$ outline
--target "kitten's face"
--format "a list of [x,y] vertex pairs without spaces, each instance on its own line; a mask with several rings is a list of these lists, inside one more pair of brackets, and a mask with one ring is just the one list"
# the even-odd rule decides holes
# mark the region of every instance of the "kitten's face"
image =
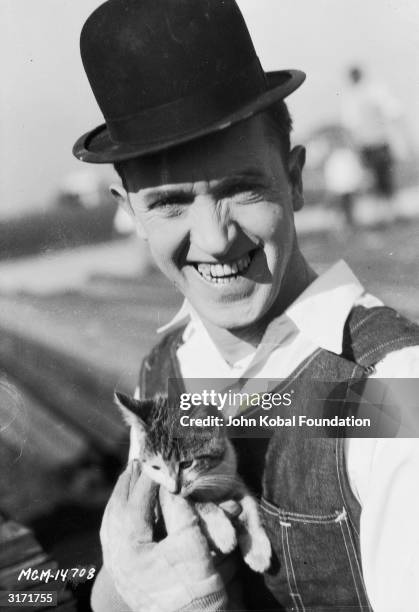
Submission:
[[142,469],[157,483],[164,487],[169,491],[186,497],[191,496],[202,501],[219,499],[233,489],[236,478],[236,459],[233,446],[220,428],[182,428],[181,436],[175,436],[174,432],[179,432],[178,419],[179,414],[178,407],[169,406],[166,398],[140,402],[131,398],[118,394],[116,400],[126,421],[132,428],[139,442],[140,454],[139,459],[142,464]]
[[209,454],[189,454],[170,458],[164,458],[161,452],[154,453],[145,451],[141,459],[144,471],[155,481],[171,492],[179,494],[185,497],[191,496],[201,500],[221,497],[230,490],[236,474],[236,460],[234,451],[230,442],[226,438],[223,445],[216,450],[208,451]]

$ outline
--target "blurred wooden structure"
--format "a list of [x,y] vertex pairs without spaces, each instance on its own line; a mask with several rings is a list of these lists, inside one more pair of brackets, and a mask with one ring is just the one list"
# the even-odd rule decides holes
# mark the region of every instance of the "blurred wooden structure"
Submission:
[[[180,301],[167,281],[157,274],[153,274],[141,283],[101,277],[92,280],[83,290],[51,295],[0,295],[0,443],[9,450],[8,465],[4,463],[0,481],[7,481],[7,494],[0,499],[0,508],[22,521],[47,511],[64,498],[74,501],[78,494],[87,504],[101,486],[111,485],[115,475],[126,460],[128,448],[128,431],[113,403],[114,387],[130,392],[134,390],[141,361],[156,340],[155,329],[174,313]],[[46,483],[38,482],[41,489],[29,505],[23,500],[21,488],[31,488],[31,480],[39,477],[39,473],[47,474]],[[19,483],[11,478],[11,473],[29,476],[28,481]],[[62,474],[61,492],[57,491],[57,482],[53,476]]]
[[[174,313],[180,301],[169,284],[159,275],[152,275],[142,282],[98,276],[80,290],[43,295],[23,294],[0,295],[0,509],[16,521],[34,525],[46,548],[66,567],[76,563],[100,565],[99,527],[101,514],[117,475],[126,460],[128,451],[128,431],[113,403],[114,387],[130,392],[134,391],[141,359],[156,341],[155,329]],[[16,568],[34,566],[34,554],[41,565],[52,561],[37,546],[30,531],[9,522],[0,535],[0,565],[4,550],[3,564],[0,568],[0,590],[11,583]],[[88,612],[89,582],[76,589],[79,608]],[[74,608],[58,607],[65,612]]]

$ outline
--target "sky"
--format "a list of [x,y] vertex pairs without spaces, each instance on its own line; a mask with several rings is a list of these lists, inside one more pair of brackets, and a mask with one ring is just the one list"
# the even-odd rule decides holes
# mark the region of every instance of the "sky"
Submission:
[[[102,1],[95,0],[0,0],[0,57],[2,80],[0,98],[0,218],[29,210],[43,209],[51,205],[53,195],[70,173],[91,170],[106,178],[114,177],[108,166],[86,166],[72,157],[71,150],[73,143],[80,135],[103,121],[84,74],[79,54],[79,33],[86,18]],[[238,0],[253,38],[257,52],[265,69],[298,68],[307,72],[307,82],[288,99],[296,128],[295,139],[303,139],[306,132],[323,123],[335,121],[338,116],[339,100],[344,84],[345,69],[352,64],[362,64],[372,77],[387,86],[403,105],[412,140],[419,144],[419,3],[415,0]]]

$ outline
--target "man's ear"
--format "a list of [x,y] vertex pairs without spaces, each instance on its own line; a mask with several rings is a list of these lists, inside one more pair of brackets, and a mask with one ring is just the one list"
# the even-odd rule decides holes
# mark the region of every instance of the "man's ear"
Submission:
[[304,198],[302,176],[302,172],[306,158],[306,152],[305,147],[298,145],[290,151],[289,158],[288,169],[292,191],[293,207],[294,211],[300,210],[304,204]]
[[120,207],[134,220],[136,231],[139,236],[144,240],[148,239],[147,238],[141,223],[139,222],[137,217],[136,217],[130,201],[129,196],[126,190],[123,186],[119,184],[114,183],[109,186],[109,190],[112,196]]
[[127,192],[123,186],[115,183],[114,183],[109,186],[109,191],[112,196],[119,206],[125,210],[130,216],[134,216],[134,212],[129,201]]

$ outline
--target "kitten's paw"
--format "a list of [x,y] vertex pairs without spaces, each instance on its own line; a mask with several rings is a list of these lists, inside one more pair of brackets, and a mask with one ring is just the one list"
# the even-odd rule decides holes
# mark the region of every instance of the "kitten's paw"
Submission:
[[222,521],[218,521],[216,528],[211,530],[210,536],[212,540],[215,547],[221,552],[227,554],[233,551],[237,544],[237,538],[235,530],[233,526],[227,518]]
[[194,506],[201,521],[201,527],[207,538],[215,549],[226,554],[230,553],[237,546],[237,538],[235,529],[229,519],[224,513],[222,509],[212,502],[207,503],[199,503]]
[[252,570],[262,573],[269,568],[271,559],[271,546],[268,538],[264,530],[260,529],[255,533],[253,533],[251,537],[247,535],[249,537],[250,543],[248,540],[248,549],[244,557],[245,562],[247,563]]

